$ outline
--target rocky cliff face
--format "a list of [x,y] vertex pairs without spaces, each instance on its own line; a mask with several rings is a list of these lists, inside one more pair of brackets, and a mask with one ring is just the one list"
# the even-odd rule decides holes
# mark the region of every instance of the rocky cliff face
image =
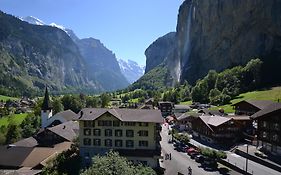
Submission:
[[108,91],[113,90],[124,88],[128,86],[129,84],[125,77],[124,76],[121,72],[120,68],[114,53],[105,47],[99,40],[92,38],[85,38],[87,39],[83,39],[76,41],[82,56],[87,64],[87,69],[88,75],[91,79],[96,80],[102,88]]
[[[195,82],[199,78],[205,75],[210,69],[214,69],[220,71],[226,68],[237,65],[244,64],[251,59],[258,57],[264,60],[273,55],[281,55],[281,1],[277,0],[192,0],[186,0],[181,6],[179,10],[177,29],[177,58],[169,58],[179,60],[181,69],[180,80],[186,79],[191,82]],[[275,59],[280,59],[280,57]]]
[[146,72],[162,62],[168,69],[169,74],[173,77],[171,80],[173,85],[175,82],[187,80],[192,83],[206,75],[210,69],[214,69],[218,71],[238,65],[242,65],[246,63],[251,59],[256,58],[261,58],[268,67],[272,67],[277,62],[281,67],[281,1],[277,0],[185,0],[179,10],[177,28],[174,41],[170,39],[166,39],[167,35],[162,37],[157,40],[146,50],[147,62],[147,67]]
[[146,66],[145,73],[149,72],[150,70],[154,68],[160,64],[166,59],[169,54],[175,47],[176,40],[175,39],[175,32],[171,32],[159,38],[155,41],[147,48],[145,52],[146,58]]

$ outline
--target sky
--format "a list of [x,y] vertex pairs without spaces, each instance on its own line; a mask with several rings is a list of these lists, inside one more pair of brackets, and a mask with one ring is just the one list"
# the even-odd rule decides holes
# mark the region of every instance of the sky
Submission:
[[33,16],[38,18],[47,24],[54,23],[58,24],[73,30],[76,35],[80,38],[85,38],[92,37],[98,39],[109,49],[113,51],[118,59],[129,60],[127,59],[133,60],[144,66],[145,64],[145,57],[144,53],[146,48],[158,38],[172,31],[176,31],[177,18],[179,6],[182,4],[183,0],[0,0],[0,10],[6,13],[21,17]]

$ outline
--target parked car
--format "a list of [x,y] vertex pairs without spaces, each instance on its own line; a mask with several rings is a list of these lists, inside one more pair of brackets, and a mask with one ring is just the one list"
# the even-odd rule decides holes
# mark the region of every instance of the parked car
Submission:
[[188,156],[189,155],[193,152],[200,152],[194,148],[189,148],[187,151]]
[[202,163],[205,159],[205,157],[203,155],[199,154],[195,156],[195,161],[199,163]]
[[199,155],[201,154],[197,151],[193,151],[195,152],[191,152],[190,155],[191,159],[193,159],[198,155]]
[[267,158],[267,155],[262,152],[258,150],[257,149],[254,153],[255,155],[260,157],[263,158]]
[[211,170],[216,169],[218,165],[217,166],[217,161],[211,158],[207,157],[206,157],[202,163],[203,166],[205,170]]

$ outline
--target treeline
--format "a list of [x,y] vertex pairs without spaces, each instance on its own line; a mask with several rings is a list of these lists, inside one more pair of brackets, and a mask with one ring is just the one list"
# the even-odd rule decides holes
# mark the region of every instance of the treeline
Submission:
[[222,105],[227,103],[233,98],[241,93],[257,89],[257,88],[261,87],[261,67],[263,63],[260,59],[253,59],[248,62],[246,66],[242,67],[243,66],[237,66],[230,69],[227,69],[219,73],[211,69],[208,74],[202,79],[197,81],[195,86],[192,88],[191,95],[193,101],[197,102],[206,103],[210,103],[216,105]]

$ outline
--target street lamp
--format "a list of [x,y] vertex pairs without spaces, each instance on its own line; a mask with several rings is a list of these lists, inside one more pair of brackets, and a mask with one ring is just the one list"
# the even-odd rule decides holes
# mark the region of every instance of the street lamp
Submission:
[[248,154],[248,150],[249,144],[247,143],[251,142],[251,140],[245,139],[246,143],[247,141],[246,147],[247,145],[246,150],[247,155],[246,158],[246,167],[245,165],[246,168],[245,169],[247,175],[248,165],[248,156],[247,158]]

